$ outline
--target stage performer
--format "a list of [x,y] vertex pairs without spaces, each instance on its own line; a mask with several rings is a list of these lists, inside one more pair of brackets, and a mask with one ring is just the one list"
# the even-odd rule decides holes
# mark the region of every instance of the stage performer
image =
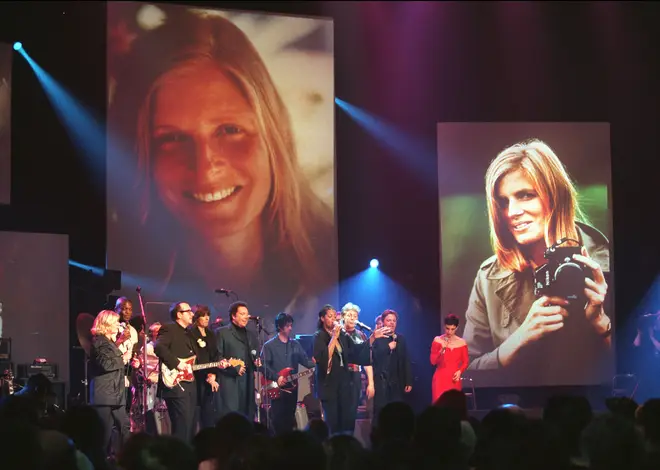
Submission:
[[[219,385],[217,378],[220,369],[214,368],[200,370],[195,372],[197,387],[197,400],[200,429],[214,427],[218,419],[219,407],[218,395]],[[216,334],[209,329],[211,311],[207,305],[195,305],[193,309],[194,315],[190,333],[193,339],[197,357],[196,364],[202,364],[220,361]]]
[[461,381],[461,376],[467,368],[469,364],[468,353],[468,347],[465,340],[456,335],[456,331],[459,325],[459,320],[456,315],[450,314],[444,319],[445,327],[445,334],[435,338],[432,344],[430,357],[430,361],[436,368],[432,381],[432,403],[435,403],[444,392],[451,389],[461,390],[462,386]]
[[[185,302],[179,302],[172,305],[170,309],[170,316],[173,322],[161,326],[154,350],[161,362],[170,369],[187,370],[192,372],[189,364],[185,363],[182,359],[195,355],[195,350],[192,337],[189,332],[188,327],[192,324],[193,312],[189,304]],[[195,382],[183,382],[171,388],[166,387],[163,382],[161,373],[159,380],[159,391],[165,400],[172,427],[172,434],[188,444],[193,439],[195,409],[197,398],[197,386]]]
[[[280,312],[275,319],[275,327],[278,334],[264,344],[263,351],[264,375],[267,380],[276,382],[281,387],[285,385],[284,376],[280,376],[279,372],[287,368],[291,368],[291,373],[297,373],[299,364],[309,369],[315,366],[314,362],[310,360],[299,342],[292,337],[293,317],[285,312]],[[271,399],[270,416],[270,421],[275,434],[282,434],[293,430],[295,423],[295,415],[298,396],[298,391],[295,387],[291,392],[281,391],[279,398]]]
[[[352,413],[352,417],[346,419],[353,422],[353,429],[347,429],[344,431],[352,433],[357,416],[357,412],[362,394],[362,371],[364,371],[367,379],[366,396],[368,401],[374,397],[375,392],[372,361],[369,347],[364,347],[360,356],[353,359],[353,363],[349,363],[347,366],[351,380],[352,397],[351,398],[352,404],[349,405],[349,409]],[[357,346],[369,341],[366,335],[361,331],[356,328],[361,308],[357,305],[350,302],[342,307],[341,314],[344,330],[349,339]],[[373,335],[371,343],[376,339]],[[383,333],[382,331],[378,334],[382,337]]]
[[115,343],[119,329],[119,315],[111,310],[103,310],[96,316],[91,331],[93,338],[91,346],[89,367],[90,383],[90,403],[97,411],[103,423],[105,432],[104,441],[105,448],[109,447],[113,424],[118,429],[121,443],[125,442],[130,434],[130,423],[126,408],[126,393],[124,373],[124,368],[131,358],[132,351],[128,350],[122,353]]
[[363,354],[367,354],[370,346],[370,340],[357,345],[350,339],[337,320],[337,313],[334,307],[326,304],[319,312],[318,328],[314,340],[314,359],[316,363],[316,393],[321,401],[325,420],[331,433],[347,433],[353,431],[355,424],[355,414],[353,408],[353,391],[349,364],[359,362]]
[[133,388],[136,384],[136,380],[132,380],[133,374],[133,370],[138,366],[138,362],[135,361],[140,344],[138,332],[131,323],[133,312],[133,305],[131,301],[125,297],[119,297],[116,301],[114,311],[120,316],[119,327],[119,332],[117,336],[116,343],[122,353],[131,352],[131,357],[124,369],[126,396],[126,410],[130,417],[130,411],[133,401]]
[[242,364],[222,370],[219,377],[220,393],[220,418],[230,412],[238,412],[243,414],[252,422],[255,418],[256,410],[254,372],[261,367],[261,362],[257,355],[259,347],[256,334],[247,328],[250,316],[247,304],[241,301],[236,301],[229,306],[230,325],[219,330],[218,335],[218,349],[220,357],[227,359],[236,359],[241,360]]
[[387,308],[380,316],[386,337],[375,339],[372,349],[373,370],[375,389],[373,419],[375,424],[383,407],[389,403],[399,401],[404,401],[405,394],[411,392],[413,380],[410,357],[409,357],[406,337],[396,331],[398,320],[398,312]]

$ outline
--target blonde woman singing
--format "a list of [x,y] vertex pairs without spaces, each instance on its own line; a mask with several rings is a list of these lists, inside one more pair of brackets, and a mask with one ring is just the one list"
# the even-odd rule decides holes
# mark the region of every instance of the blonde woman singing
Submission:
[[130,360],[132,353],[130,349],[122,353],[115,343],[119,328],[119,315],[111,310],[103,310],[96,317],[91,330],[93,337],[90,354],[89,374],[91,378],[90,385],[90,403],[97,411],[105,427],[105,444],[109,446],[113,423],[119,431],[122,443],[130,436],[130,424],[126,409],[126,393],[124,375],[124,367]]

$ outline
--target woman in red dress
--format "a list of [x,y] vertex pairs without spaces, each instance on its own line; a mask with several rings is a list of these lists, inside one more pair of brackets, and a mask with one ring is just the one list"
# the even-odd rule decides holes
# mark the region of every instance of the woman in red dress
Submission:
[[435,338],[432,344],[430,356],[430,363],[437,367],[433,377],[432,386],[432,401],[434,404],[444,392],[451,389],[461,390],[461,375],[467,368],[469,364],[468,355],[468,348],[466,342],[455,334],[459,324],[459,320],[456,315],[450,314],[445,319],[445,334]]

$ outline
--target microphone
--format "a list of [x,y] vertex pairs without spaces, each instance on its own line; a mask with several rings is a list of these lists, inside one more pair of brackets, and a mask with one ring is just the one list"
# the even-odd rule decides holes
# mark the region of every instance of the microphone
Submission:
[[256,362],[258,359],[257,351],[253,349],[253,350],[250,351],[250,353],[253,365],[256,367]]
[[220,294],[225,294],[226,296],[230,296],[228,295],[233,292],[229,289],[219,288],[220,289],[215,289],[214,292]]
[[[396,344],[397,340],[397,336],[396,333],[393,333],[391,338]],[[393,351],[394,350],[390,348],[389,354],[391,355]]]
[[368,331],[371,332],[372,330],[370,327],[363,323],[357,320],[356,319],[355,325],[359,327]]
[[258,316],[255,316],[249,315],[249,320],[257,321],[257,322],[261,320],[262,319]]

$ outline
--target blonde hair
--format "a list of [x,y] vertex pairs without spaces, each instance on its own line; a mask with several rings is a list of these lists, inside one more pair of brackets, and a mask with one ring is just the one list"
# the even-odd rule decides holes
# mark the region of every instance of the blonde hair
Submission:
[[[299,166],[289,114],[261,57],[247,36],[229,20],[215,16],[206,17],[188,11],[171,16],[164,25],[136,40],[133,46],[132,61],[123,66],[124,76],[119,80],[112,108],[117,108],[110,121],[122,127],[121,133],[134,143],[134,150],[138,157],[139,185],[142,185],[141,223],[145,224],[150,211],[151,199],[152,143],[151,126],[155,94],[166,76],[172,71],[210,61],[220,66],[247,99],[255,113],[262,140],[269,156],[272,189],[262,214],[268,231],[265,235],[266,242],[282,260],[294,259],[283,268],[290,272],[299,272],[298,278],[307,285],[325,284],[330,281],[324,271],[326,266],[317,260],[320,247],[328,240],[332,240],[333,215],[329,207],[316,196]],[[325,253],[332,257],[337,256],[333,241],[331,249],[324,248]],[[131,118],[137,113],[137,122]],[[294,255],[282,257],[283,253]]]
[[101,310],[97,315],[94,321],[91,331],[92,335],[97,336],[104,336],[110,333],[110,329],[109,328],[113,319],[119,321],[119,314],[111,310]]
[[537,139],[531,139],[511,146],[502,151],[489,165],[485,178],[491,244],[498,261],[503,268],[517,272],[525,270],[530,264],[509,229],[503,214],[503,210],[497,192],[499,183],[504,176],[520,169],[531,182],[540,199],[546,215],[544,234],[546,246],[550,246],[560,239],[565,238],[579,239],[576,221],[587,222],[579,206],[575,187],[559,158],[547,144]]
[[351,311],[355,311],[358,316],[361,310],[359,306],[353,303],[349,302],[342,307],[341,311],[341,315],[344,316],[347,312]]

